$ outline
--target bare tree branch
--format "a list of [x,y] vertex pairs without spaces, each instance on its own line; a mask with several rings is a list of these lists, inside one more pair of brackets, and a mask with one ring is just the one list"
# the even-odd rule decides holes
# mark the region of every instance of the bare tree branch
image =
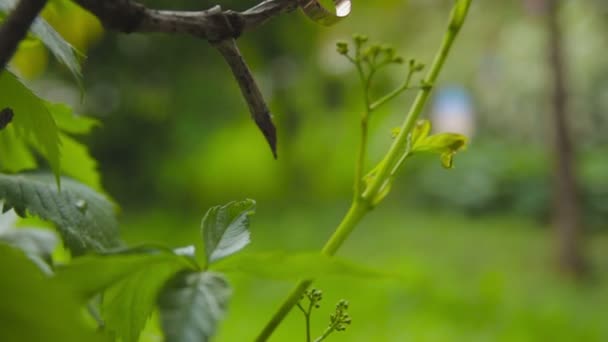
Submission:
[[229,65],[247,103],[252,117],[258,127],[262,131],[276,159],[276,131],[267,105],[244,59],[240,53],[235,41],[243,32],[258,27],[272,17],[293,11],[301,6],[308,17],[321,24],[331,25],[350,13],[350,0],[334,0],[336,13],[327,10],[316,0],[265,0],[253,7],[242,12],[224,10],[219,6],[200,11],[175,11],[151,9],[133,0],[72,0],[98,17],[107,29],[126,33],[137,32],[153,32],[186,34],[206,40],[216,47]]
[[247,103],[252,118],[265,137],[275,157],[277,156],[276,147],[277,142],[276,131],[267,105],[254,79],[252,74],[238,48],[235,41],[244,31],[252,29],[262,24],[272,17],[298,9],[299,0],[266,0],[243,12],[238,12],[230,10],[222,10],[219,5],[203,11],[174,11],[150,9],[132,0],[73,0],[78,4],[98,17],[107,29],[126,33],[137,32],[157,32],[175,34],[185,34],[209,41],[222,55],[230,67],[235,78]]
[[250,30],[262,24],[272,17],[296,10],[298,6],[298,0],[267,0],[245,11],[241,12],[230,10],[222,10],[219,5],[203,11],[174,11],[150,9],[134,1],[128,0],[73,0],[78,4],[98,17],[106,28],[124,33],[141,32],[182,33],[210,41],[219,41],[231,38],[238,38],[243,31]]
[[252,118],[265,137],[272,150],[274,157],[277,158],[276,145],[276,131],[270,112],[258,87],[247,65],[238,48],[234,39],[228,39],[215,44],[216,47],[229,65],[235,78],[248,105]]
[[[262,131],[276,159],[276,132],[270,112],[249,68],[241,54],[235,41],[243,32],[257,27],[272,17],[295,10],[301,6],[305,14],[318,23],[331,25],[350,13],[350,0],[334,0],[336,7],[336,15],[327,10],[316,0],[266,0],[245,11],[222,10],[219,5],[203,11],[174,11],[151,9],[133,0],[72,0],[99,18],[106,29],[125,33],[140,32],[152,32],[188,34],[211,43],[222,55],[230,67],[246,101],[252,117],[258,127]],[[19,42],[24,39],[30,26],[44,6],[47,0],[21,0],[18,5],[0,29],[0,65],[2,69],[14,53]]]
[[12,12],[8,16],[0,28],[0,73],[4,70],[6,65],[14,54],[18,46],[19,42],[25,38],[29,28],[48,0],[21,0]]

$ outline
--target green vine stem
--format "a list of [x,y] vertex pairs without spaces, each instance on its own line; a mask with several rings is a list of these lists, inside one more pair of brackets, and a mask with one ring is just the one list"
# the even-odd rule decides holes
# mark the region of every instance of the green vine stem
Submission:
[[410,68],[410,70],[405,81],[404,81],[402,85],[395,89],[391,92],[376,101],[369,106],[370,111],[374,111],[384,104],[388,102],[399,95],[405,90],[409,89],[412,77],[417,70],[414,68]]
[[[453,7],[448,28],[441,45],[425,78],[414,102],[402,125],[399,133],[385,156],[380,163],[376,175],[360,196],[355,192],[355,198],[342,221],[322,249],[322,253],[330,256],[334,255],[348,237],[355,227],[361,220],[373,207],[376,203],[376,196],[382,192],[393,169],[399,161],[407,145],[408,137],[429,98],[432,88],[435,83],[446,60],[450,50],[464,22],[472,0],[459,0]],[[298,283],[270,320],[256,339],[257,342],[267,341],[286,316],[298,302],[302,295],[312,283],[311,278]],[[357,164],[357,171],[362,163],[360,158],[366,157],[359,154]],[[361,182],[361,178],[357,175],[356,184]],[[366,106],[369,110],[369,101]],[[385,103],[382,98],[380,103]]]
[[305,320],[306,342],[311,342],[311,333],[310,328],[311,330],[310,323],[310,307],[309,305],[308,311],[299,303],[297,303],[297,307],[303,312],[305,319]]

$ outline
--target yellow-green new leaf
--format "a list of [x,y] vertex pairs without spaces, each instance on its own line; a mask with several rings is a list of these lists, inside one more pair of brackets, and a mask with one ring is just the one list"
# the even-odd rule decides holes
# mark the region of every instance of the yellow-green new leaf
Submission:
[[453,157],[456,153],[465,149],[468,139],[464,135],[453,133],[441,133],[433,135],[428,135],[431,129],[431,123],[427,120],[420,120],[413,131],[411,140],[412,144],[410,153],[425,152],[440,154],[440,159],[443,167],[448,168],[453,168]]
[[411,134],[411,141],[412,145],[415,145],[421,141],[428,137],[429,134],[431,129],[431,124],[429,120],[418,120]]

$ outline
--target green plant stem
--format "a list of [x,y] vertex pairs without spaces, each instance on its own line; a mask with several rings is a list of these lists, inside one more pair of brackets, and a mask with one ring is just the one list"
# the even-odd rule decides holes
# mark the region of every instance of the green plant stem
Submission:
[[[414,102],[401,127],[400,131],[383,160],[381,161],[380,166],[376,175],[362,196],[365,200],[372,201],[386,183],[387,177],[402,156],[407,145],[407,138],[417,121],[429,97],[434,84],[438,77],[460,28],[451,23],[443,39],[440,49],[436,55],[429,71],[423,82],[426,86],[421,88]],[[462,1],[455,6],[461,5]],[[470,0],[463,3],[470,3]]]
[[306,340],[306,342],[311,342],[311,332],[310,319],[312,307],[312,301],[309,301],[309,303],[308,310],[304,309],[304,308],[298,301],[297,306],[301,311],[302,311],[305,317]]
[[355,171],[353,193],[354,197],[353,201],[357,201],[362,194],[362,185],[365,166],[365,161],[367,152],[368,130],[368,123],[370,112],[370,107],[369,90],[374,71],[372,70],[368,76],[366,76],[360,61],[360,57],[356,57],[355,64],[361,80],[364,92],[364,108],[365,108],[360,121],[360,132],[361,136],[357,156]]
[[323,334],[313,341],[316,342],[321,342],[327,338],[330,334],[334,332],[335,328],[335,324],[334,326],[333,324],[325,330]]
[[374,102],[369,106],[370,111],[374,111],[384,104],[388,102],[399,95],[404,91],[408,89],[410,85],[412,77],[415,72],[411,67],[408,73],[408,75],[406,79],[402,85],[395,89],[393,91]]
[[258,336],[255,341],[260,342],[266,341],[286,316],[293,307],[297,304],[301,297],[301,296],[313,282],[312,280],[304,280],[299,282],[297,286],[291,292],[283,303]]
[[[384,158],[374,179],[361,197],[356,196],[344,218],[322,249],[322,253],[330,256],[335,254],[359,222],[372,208],[373,199],[382,189],[387,177],[395,164],[400,158],[407,143],[407,138],[429,97],[432,87],[422,87],[417,96],[414,103],[403,124],[400,132]],[[465,19],[471,0],[459,0],[453,8],[449,26],[439,50],[424,81],[424,84],[433,85],[442,69],[451,47]],[[309,279],[300,282],[290,294],[264,328],[255,341],[262,342],[267,340],[293,307],[297,304],[303,293],[314,281]]]
[[[361,201],[354,201],[343,220],[323,248],[322,253],[328,255],[334,255],[355,227],[370,209],[370,207]],[[290,311],[298,302],[304,292],[312,284],[313,280],[310,279],[299,282],[264,328],[257,338],[258,342],[266,341]]]
[[357,201],[362,194],[362,190],[363,178],[365,166],[365,161],[367,153],[368,129],[368,123],[369,111],[366,109],[366,113],[362,116],[360,126],[361,133],[361,137],[358,150],[356,166],[355,172],[354,187],[353,196],[354,194],[354,201]]

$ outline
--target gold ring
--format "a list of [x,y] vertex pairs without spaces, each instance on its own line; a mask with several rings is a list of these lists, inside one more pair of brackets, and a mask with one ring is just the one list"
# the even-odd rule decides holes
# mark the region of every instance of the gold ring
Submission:
[[312,20],[320,24],[329,26],[334,24],[341,20],[350,14],[351,10],[351,0],[333,0],[335,7],[335,12],[327,9],[316,0],[300,0],[300,6],[303,12]]

